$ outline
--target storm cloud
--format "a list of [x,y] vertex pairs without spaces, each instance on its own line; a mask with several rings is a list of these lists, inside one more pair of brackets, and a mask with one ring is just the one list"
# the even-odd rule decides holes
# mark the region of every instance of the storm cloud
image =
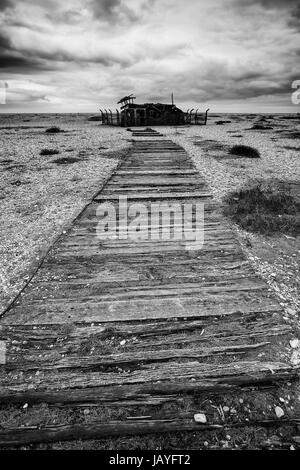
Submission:
[[[184,2],[177,0],[68,0],[62,2],[55,0],[25,0],[18,2],[11,0],[0,0],[0,78],[9,82],[19,80],[21,93],[13,92],[9,97],[15,108],[21,95],[20,110],[83,111],[97,110],[99,106],[113,106],[122,95],[134,92],[140,100],[169,100],[170,93],[174,92],[177,103],[186,106],[192,105],[213,107],[217,111],[226,107],[230,110],[238,108],[247,111],[248,107],[278,106],[291,107],[290,95],[292,81],[300,78],[299,61],[300,49],[299,45],[300,13],[299,0],[210,0],[191,0]],[[22,93],[23,83],[30,83],[36,92]]]
[[11,0],[0,0],[0,11],[4,10],[10,7],[12,4]]

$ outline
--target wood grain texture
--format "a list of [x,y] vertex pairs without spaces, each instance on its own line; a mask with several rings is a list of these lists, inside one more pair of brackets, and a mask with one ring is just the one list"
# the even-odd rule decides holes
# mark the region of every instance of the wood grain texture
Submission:
[[[134,414],[137,406],[162,407],[167,403],[179,405],[188,397],[211,397],[229,393],[237,396],[246,390],[255,394],[270,388],[275,389],[283,383],[299,380],[299,369],[290,363],[290,339],[294,336],[293,328],[282,321],[282,308],[265,282],[255,274],[228,223],[222,217],[219,206],[212,198],[211,192],[184,149],[155,131],[134,129],[133,148],[103,189],[86,208],[50,252],[26,289],[0,322],[0,340],[7,343],[7,364],[0,367],[0,401],[1,405],[25,403],[36,404],[46,403],[52,406],[77,406],[89,404],[132,408]],[[204,245],[187,250],[187,240],[166,240],[149,238],[158,231],[159,226],[151,220],[144,227],[150,237],[146,240],[118,239],[98,240],[95,234],[98,223],[97,210],[99,203],[108,202],[116,209],[116,219],[119,224],[117,235],[125,235],[127,224],[119,221],[118,200],[120,195],[126,195],[130,203],[143,203],[148,210],[154,202],[176,202],[182,208],[184,204],[204,203]],[[83,424],[48,426],[41,429],[1,429],[0,445],[4,446],[63,440],[104,438],[108,436],[143,434],[179,431],[213,431],[226,425],[213,422],[202,428],[179,412],[170,418],[147,420],[108,421]],[[280,426],[279,421],[261,418],[253,426]],[[170,219],[161,225],[168,231],[172,226]],[[249,422],[240,422],[235,426],[248,426]]]

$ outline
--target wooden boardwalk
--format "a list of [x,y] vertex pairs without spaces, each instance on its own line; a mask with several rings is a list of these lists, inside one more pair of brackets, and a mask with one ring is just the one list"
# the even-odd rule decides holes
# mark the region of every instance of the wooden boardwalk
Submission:
[[[243,400],[273,396],[287,382],[291,385],[299,373],[291,364],[289,340],[294,336],[290,327],[282,323],[282,309],[266,284],[253,272],[230,228],[224,220],[204,181],[183,149],[157,132],[148,130],[133,130],[133,150],[94,200],[79,217],[70,231],[56,244],[27,288],[0,322],[0,339],[7,343],[7,364],[0,367],[0,402],[2,406],[45,403],[52,407],[73,409],[74,416],[83,408],[118,409],[118,414],[109,419],[105,413],[95,421],[64,422],[62,418],[58,426],[41,423],[38,428],[0,429],[0,446],[82,439],[97,439],[112,436],[184,431],[203,432],[242,427],[266,427],[291,426],[291,434],[297,433],[295,416],[288,415],[278,420],[273,409],[268,416],[257,410],[253,422],[237,411]],[[186,249],[186,240],[154,240],[110,239],[99,241],[95,235],[98,224],[97,207],[104,202],[112,204],[119,218],[119,196],[126,196],[129,203],[143,203],[148,209],[152,203],[189,204],[203,203],[205,208],[204,245],[199,249]],[[206,412],[207,423],[197,424],[192,417],[198,410]],[[224,404],[225,396],[236,412],[225,416],[220,403]]]

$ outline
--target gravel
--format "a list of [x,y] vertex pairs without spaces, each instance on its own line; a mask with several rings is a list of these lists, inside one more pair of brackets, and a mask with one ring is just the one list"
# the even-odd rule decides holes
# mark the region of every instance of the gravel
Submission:
[[[31,271],[67,224],[71,222],[89,201],[94,194],[100,189],[116,167],[120,158],[129,145],[129,133],[120,128],[101,127],[98,122],[89,122],[87,115],[14,115],[8,116],[0,115],[0,197],[1,203],[0,224],[0,312],[4,310],[8,304],[25,284]],[[40,151],[45,148],[58,149],[59,155],[40,156]],[[45,132],[50,126],[59,126],[64,132],[49,135]],[[73,161],[73,163],[58,164],[53,162],[58,157]]]
[[[288,121],[277,116],[270,121],[275,129],[264,131],[257,131],[249,130],[255,120],[251,121],[244,117],[236,117],[228,116],[232,123],[221,126],[214,125],[215,119],[206,126],[194,126],[173,128],[169,127],[161,129],[162,132],[189,152],[196,166],[204,177],[211,188],[215,198],[221,200],[230,191],[243,187],[252,180],[259,179],[270,179],[274,178],[286,181],[295,181],[300,183],[299,139],[285,137],[286,132],[300,130],[300,119]],[[256,148],[261,153],[261,158],[253,160],[246,158],[229,158],[228,150],[210,152],[194,144],[204,140],[212,140],[230,147],[237,145],[244,145]],[[287,149],[283,147],[298,147],[299,150]],[[242,135],[242,137],[232,137],[236,135]]]
[[[257,117],[235,116],[229,115],[223,118],[233,121],[223,126],[215,125],[216,119],[210,118],[208,126],[171,127],[159,128],[161,132],[186,149],[191,156],[195,165],[206,180],[216,200],[222,203],[223,198],[230,192],[240,189],[253,182],[259,180],[267,181],[276,180],[293,183],[297,190],[298,197],[300,197],[300,186],[299,139],[288,134],[299,132],[300,128],[300,121],[299,116],[287,121],[284,116],[276,115],[263,124],[274,128],[267,130],[249,130],[257,121]],[[233,229],[236,233],[244,252],[256,273],[260,275],[268,284],[284,310],[284,317],[286,321],[298,327],[300,323],[300,237],[293,239],[284,235],[280,236],[266,237],[262,235],[250,233],[231,223]],[[261,159],[235,158],[230,158],[229,149],[235,145],[246,145],[256,148],[261,154]],[[214,141],[225,148],[217,150],[208,140]]]

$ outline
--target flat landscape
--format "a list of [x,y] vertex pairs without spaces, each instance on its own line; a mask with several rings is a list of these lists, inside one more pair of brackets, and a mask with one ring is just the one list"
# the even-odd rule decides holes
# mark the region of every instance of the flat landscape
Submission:
[[[165,127],[131,130],[101,126],[87,115],[25,116],[10,117],[0,130],[3,139],[1,195],[4,209],[1,214],[1,249],[3,253],[3,311],[0,323],[1,339],[7,342],[7,364],[1,372],[0,445],[40,448],[137,449],[297,448],[299,444],[299,387],[297,379],[300,363],[299,321],[299,215],[300,199],[299,146],[299,115],[211,115],[207,126]],[[110,239],[99,242],[95,237],[98,205],[104,201],[116,202],[121,193],[134,201],[149,204],[154,200],[204,203],[204,247],[188,251],[184,240],[142,241]]]
[[[3,311],[11,300],[15,297],[55,239],[63,232],[65,225],[71,222],[101,187],[117,166],[131,144],[131,134],[123,128],[101,126],[99,122],[89,121],[89,115],[2,115],[0,123],[0,162],[1,172],[0,189],[1,211],[0,218],[1,287],[0,306]],[[168,137],[186,149],[200,173],[204,177],[216,199],[221,202],[228,194],[256,181],[279,181],[288,183],[296,197],[300,199],[300,130],[299,115],[227,115],[210,116],[207,126],[195,126],[158,128]],[[233,224],[248,257],[254,267],[267,281],[287,310],[286,314],[292,322],[297,320],[296,310],[300,308],[299,289],[299,261],[300,247],[299,238],[285,234],[274,234],[270,237],[245,231]],[[261,159],[230,158],[229,147],[240,144],[248,145],[259,150]],[[39,155],[43,149],[57,150],[59,154],[49,155]],[[63,132],[51,134],[45,130],[57,125]],[[59,159],[65,159],[62,164],[55,162]],[[263,129],[252,129],[257,125]]]

